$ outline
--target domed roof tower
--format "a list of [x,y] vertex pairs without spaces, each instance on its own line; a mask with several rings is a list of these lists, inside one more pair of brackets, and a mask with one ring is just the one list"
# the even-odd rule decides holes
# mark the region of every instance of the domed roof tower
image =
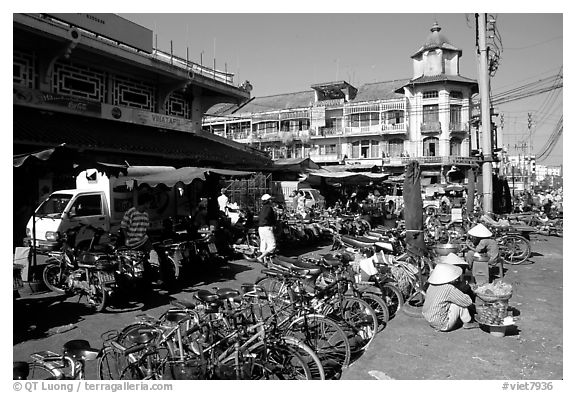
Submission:
[[414,67],[414,79],[423,76],[432,76],[444,74],[449,75],[459,75],[459,59],[462,54],[462,50],[453,45],[441,32],[441,27],[435,21],[424,43],[416,53],[412,56]]

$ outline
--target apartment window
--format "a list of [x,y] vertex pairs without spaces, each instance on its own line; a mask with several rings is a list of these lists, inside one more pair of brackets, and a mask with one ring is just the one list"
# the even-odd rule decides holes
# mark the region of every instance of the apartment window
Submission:
[[463,97],[463,93],[460,91],[450,91],[449,95],[451,99],[452,98],[457,99],[462,99]]
[[282,122],[281,131],[290,131],[292,132],[297,131],[306,130],[310,128],[310,120],[308,119],[293,119],[291,120],[287,120]]
[[439,139],[435,137],[429,137],[424,139],[423,144],[423,148],[424,156],[438,156],[439,154]]
[[271,121],[269,122],[263,122],[257,123],[253,125],[254,129],[254,131],[258,131],[264,133],[270,133],[277,132],[278,130],[278,122],[276,121]]
[[404,150],[404,141],[401,139],[393,139],[389,141],[388,146],[388,153],[390,157],[400,157]]
[[423,92],[423,98],[425,99],[438,98],[438,91],[427,91]]
[[461,112],[462,114],[462,106],[460,105],[450,105],[450,123],[461,123],[462,121]]
[[453,156],[461,156],[461,152],[462,140],[458,138],[452,138],[450,141],[450,155]]
[[353,114],[349,115],[349,121],[350,127],[364,127],[379,124],[379,112],[368,112],[364,113]]
[[439,106],[437,105],[424,105],[423,108],[423,121],[426,125],[426,123],[430,123],[439,122]]
[[404,111],[389,111],[387,112],[386,113],[386,123],[389,124],[399,124],[404,123]]
[[321,149],[321,152],[324,154],[336,154],[337,152],[337,146],[334,144],[330,145],[323,145]]
[[352,158],[375,158],[379,156],[379,148],[378,141],[368,140],[361,140],[363,141],[352,142]]

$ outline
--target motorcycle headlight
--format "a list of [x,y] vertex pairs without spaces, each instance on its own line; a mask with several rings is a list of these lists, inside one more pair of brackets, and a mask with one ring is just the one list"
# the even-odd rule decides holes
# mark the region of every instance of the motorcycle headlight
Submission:
[[45,236],[46,240],[51,241],[58,241],[60,237],[58,232],[48,231],[45,234]]

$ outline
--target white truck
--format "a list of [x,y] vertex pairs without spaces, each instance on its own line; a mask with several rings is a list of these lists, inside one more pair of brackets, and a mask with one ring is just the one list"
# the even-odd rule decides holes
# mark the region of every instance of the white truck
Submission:
[[[138,191],[128,189],[126,182],[129,178],[175,169],[168,166],[136,166],[127,168],[128,174],[110,178],[94,169],[89,169],[82,172],[76,178],[76,189],[59,190],[54,192],[38,206],[33,217],[29,219],[26,229],[28,244],[35,239],[38,252],[54,250],[60,247],[59,234],[70,228],[83,224],[102,228],[107,232],[113,232],[117,231],[124,214],[134,203],[137,199]],[[177,214],[176,191],[157,187],[146,191],[153,195],[153,202],[149,211],[151,230],[160,229],[164,218]],[[81,230],[76,237],[77,245],[90,240],[93,232],[89,230]]]

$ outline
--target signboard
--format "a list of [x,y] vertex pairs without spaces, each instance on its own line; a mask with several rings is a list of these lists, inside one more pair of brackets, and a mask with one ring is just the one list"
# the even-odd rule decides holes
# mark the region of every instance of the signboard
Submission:
[[69,24],[111,39],[148,53],[153,53],[153,31],[113,14],[107,13],[50,13],[46,14]]
[[100,116],[101,112],[101,103],[95,102],[69,96],[52,93],[47,93],[18,86],[13,85],[13,104],[20,105],[42,109],[92,116]]
[[106,119],[113,120],[161,128],[187,132],[194,132],[193,127],[193,121],[173,116],[160,114],[116,105],[102,104],[101,117]]
[[311,110],[311,127],[314,128],[325,127],[326,122],[325,121],[325,113],[326,111],[324,106],[319,106],[321,107],[313,107]]

